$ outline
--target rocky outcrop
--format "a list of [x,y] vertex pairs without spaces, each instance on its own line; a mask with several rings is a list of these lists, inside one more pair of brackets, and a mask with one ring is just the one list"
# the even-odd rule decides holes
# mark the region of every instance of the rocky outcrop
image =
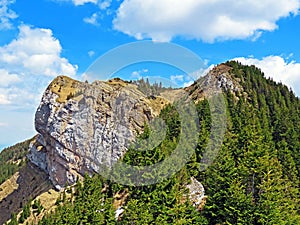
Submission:
[[205,196],[205,191],[203,186],[198,180],[193,177],[191,177],[191,183],[186,186],[189,191],[188,196],[189,201],[190,201],[195,208],[200,211],[202,210],[206,202],[207,196]]
[[59,188],[67,183],[72,185],[76,180],[77,176],[85,173],[100,172],[102,166],[111,167],[117,160],[121,158],[128,149],[129,145],[143,128],[144,124],[159,114],[160,110],[168,102],[161,98],[149,98],[139,91],[135,85],[118,79],[114,79],[107,82],[97,81],[91,84],[80,82],[64,76],[59,76],[51,83],[43,95],[41,103],[37,110],[35,117],[35,126],[39,134],[35,141],[31,145],[30,151],[28,156],[29,160],[48,173],[52,182]]
[[210,93],[224,89],[239,93],[243,89],[230,74],[231,67],[221,64],[210,71],[206,76],[201,78],[191,86],[184,89],[169,90],[161,94],[162,97],[154,96],[148,97],[139,90],[135,84],[116,79],[105,82],[97,81],[91,84],[80,82],[64,76],[60,76],[53,80],[43,95],[42,99],[35,116],[35,126],[39,134],[31,146],[28,157],[30,161],[45,171],[58,189],[66,184],[73,184],[77,177],[86,173],[100,172],[104,168],[111,168],[114,163],[122,157],[139,132],[143,130],[144,124],[159,115],[161,109],[167,104],[177,100],[187,93],[196,102],[208,97]]
[[210,70],[206,76],[202,77],[196,82],[190,86],[185,88],[186,89],[184,90],[189,92],[192,99],[196,102],[203,100],[203,99],[215,94],[217,92],[224,90],[229,90],[236,95],[239,95],[243,90],[242,86],[239,84],[240,82],[238,79],[233,77],[230,72],[232,68],[224,64],[221,64],[217,66]]

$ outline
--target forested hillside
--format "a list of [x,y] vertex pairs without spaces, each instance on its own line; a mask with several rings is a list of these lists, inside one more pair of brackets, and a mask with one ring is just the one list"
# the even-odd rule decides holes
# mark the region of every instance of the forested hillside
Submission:
[[0,184],[4,182],[6,180],[11,176],[23,166],[25,165],[26,157],[25,157],[28,151],[29,145],[31,140],[27,140],[25,141],[4,149],[0,154]]
[[[139,187],[126,186],[113,183],[96,174],[91,178],[86,175],[83,182],[78,181],[76,185],[66,189],[56,203],[56,211],[43,217],[39,224],[179,224],[300,224],[300,198],[299,194],[300,166],[300,100],[285,86],[265,78],[263,73],[254,66],[245,66],[232,61],[225,64],[231,67],[230,73],[233,79],[238,80],[243,89],[238,96],[229,90],[224,92],[228,111],[228,124],[223,145],[215,162],[205,171],[199,171],[199,165],[210,134],[211,122],[209,104],[207,100],[200,101],[197,106],[200,123],[200,130],[198,143],[195,153],[190,162],[175,175],[159,184]],[[180,122],[174,106],[170,105],[161,111],[160,117],[165,120],[168,128],[166,138],[161,144],[151,151],[143,152],[135,150],[134,146],[125,154],[123,161],[132,165],[151,165],[164,159],[176,148],[180,134]],[[197,210],[186,198],[187,191],[186,186],[190,181],[190,177],[194,177],[204,185],[207,197],[206,205]],[[151,129],[145,129],[144,133],[140,135],[140,139],[147,138]],[[115,212],[120,207],[124,210],[123,214],[116,217]],[[8,224],[18,224],[16,218]]]
[[262,72],[253,66],[243,66],[235,62],[226,63],[233,68],[231,72],[235,78],[239,78],[244,89],[244,95],[237,100],[228,91],[227,96],[229,116],[228,129],[222,150],[215,164],[202,174],[199,174],[199,178],[205,185],[209,198],[203,213],[208,220],[210,224],[222,223],[231,224],[300,224],[299,212],[299,205],[300,133],[300,101],[286,86],[276,83],[269,79],[265,79]]

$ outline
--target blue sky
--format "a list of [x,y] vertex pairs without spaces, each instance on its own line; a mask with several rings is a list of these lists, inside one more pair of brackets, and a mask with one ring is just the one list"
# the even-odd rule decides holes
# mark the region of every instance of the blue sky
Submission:
[[[31,137],[35,134],[33,123],[35,110],[38,106],[42,93],[53,78],[61,73],[81,80],[84,73],[95,60],[108,51],[121,45],[137,41],[150,40],[157,42],[172,43],[182,46],[197,54],[203,61],[207,67],[218,64],[231,59],[235,59],[245,64],[253,64],[259,67],[269,76],[290,86],[299,97],[300,93],[300,31],[299,0],[217,0],[213,1],[203,0],[91,0],[41,0],[37,1],[5,0],[0,0],[0,146],[7,146]],[[177,69],[162,65],[145,63],[138,65],[132,65],[117,74],[128,79],[150,76],[160,76],[181,86],[186,85],[191,82],[190,78]]]

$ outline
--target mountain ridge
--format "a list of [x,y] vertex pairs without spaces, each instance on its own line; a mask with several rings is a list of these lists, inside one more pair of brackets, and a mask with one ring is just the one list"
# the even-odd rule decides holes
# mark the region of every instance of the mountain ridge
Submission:
[[[203,77],[185,90],[196,103],[199,114],[201,135],[199,135],[199,145],[195,148],[196,153],[179,174],[160,184],[138,188],[134,188],[113,184],[100,178],[102,184],[107,190],[101,198],[108,200],[116,194],[128,188],[128,197],[121,208],[124,212],[120,219],[126,224],[135,221],[144,220],[150,223],[166,221],[176,224],[176,220],[171,218],[173,207],[179,210],[176,218],[184,224],[184,220],[180,220],[181,216],[187,215],[186,221],[201,221],[205,224],[239,223],[246,224],[282,224],[286,223],[295,224],[300,221],[298,204],[299,200],[299,170],[300,166],[299,125],[300,100],[285,86],[270,79],[266,79],[261,71],[255,67],[243,66],[236,62],[227,62],[216,67],[209,72],[209,76]],[[210,119],[206,93],[210,93],[209,85],[218,87],[223,89],[228,111],[228,125],[223,146],[215,162],[204,172],[199,171],[199,163],[209,135]],[[200,212],[193,211],[194,209],[182,207],[182,197],[169,206],[167,202],[172,200],[172,191],[176,190],[174,194],[180,196],[181,189],[175,189],[177,183],[182,187],[185,182],[189,183],[189,177],[194,177],[203,184],[207,198],[205,206],[201,206]],[[72,87],[72,79],[70,85],[66,84],[66,91],[61,95],[50,93],[53,105],[67,105],[71,101],[81,101],[77,87]],[[64,214],[64,208],[72,211],[73,207],[77,207],[76,203],[65,201],[53,216],[45,216],[44,224],[58,224],[59,217],[83,219],[79,216]],[[125,162],[147,162],[149,156],[130,150],[123,153]],[[106,83],[97,82],[93,85],[104,85],[104,90],[118,88],[122,89],[132,84],[117,79]],[[173,114],[169,104],[181,93],[177,90],[172,101],[166,101],[164,107],[168,110],[162,109],[160,113],[165,114],[165,118],[172,124]],[[176,137],[172,137],[168,142],[154,150],[154,154],[166,156],[163,151],[171,151],[163,147],[176,144]],[[43,140],[38,140],[39,144],[33,142],[31,149],[35,148],[36,152],[32,156],[40,151],[49,151],[42,147],[38,149]],[[86,182],[86,191],[91,191],[93,182],[98,183],[97,177]],[[168,219],[164,219],[157,215],[160,206],[166,206],[170,207],[171,212],[161,208],[161,213]],[[63,85],[65,77],[58,77],[59,82]],[[161,203],[156,205],[157,199],[156,195],[160,196]],[[158,111],[155,115],[150,111],[149,115],[153,118],[159,114]],[[75,195],[80,193],[76,183]],[[64,186],[64,179],[61,180],[60,187]],[[138,92],[138,96],[149,97]],[[157,217],[146,216],[146,212]],[[144,120],[140,128],[144,130]],[[134,204],[139,204],[139,208],[134,208]],[[137,220],[134,216],[136,212],[139,216]],[[53,91],[58,93],[59,86]],[[145,107],[153,106],[147,103]],[[38,156],[34,161],[39,162]],[[156,96],[149,96],[150,100]],[[264,174],[269,174],[268,179]],[[78,204],[82,201],[79,197]],[[267,207],[273,205],[272,209]],[[163,98],[164,94],[159,94]],[[96,209],[91,208],[91,212]],[[101,210],[96,206],[97,210]]]

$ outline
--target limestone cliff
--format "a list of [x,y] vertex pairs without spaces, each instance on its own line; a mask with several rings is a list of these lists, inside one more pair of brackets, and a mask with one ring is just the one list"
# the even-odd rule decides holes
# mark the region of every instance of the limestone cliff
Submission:
[[107,82],[97,81],[91,84],[80,82],[64,76],[59,76],[51,83],[43,95],[40,105],[37,110],[35,117],[35,126],[39,134],[35,141],[31,143],[30,151],[28,159],[49,174],[51,180],[58,188],[65,185],[66,183],[71,184],[75,182],[78,175],[82,175],[86,173],[99,172],[101,164],[110,167],[125,153],[130,143],[143,128],[144,124],[159,114],[160,110],[168,102],[161,98],[149,98],[139,91],[135,85],[118,79],[114,79]]
[[125,154],[130,144],[141,130],[146,122],[159,115],[161,109],[167,104],[176,100],[186,92],[196,102],[208,97],[209,93],[214,91],[215,87],[238,92],[242,90],[241,86],[230,75],[231,67],[222,64],[212,69],[209,73],[190,86],[184,89],[169,90],[160,94],[164,97],[147,96],[141,92],[135,84],[123,81],[117,78],[106,82],[96,81],[91,84],[80,82],[64,76],[59,76],[49,85],[44,94],[35,116],[35,127],[39,134],[35,141],[31,143],[30,152],[28,156],[29,160],[47,173],[53,183],[59,188],[67,183],[72,185],[76,180],[77,176],[86,173],[101,172],[101,166],[110,167]]

